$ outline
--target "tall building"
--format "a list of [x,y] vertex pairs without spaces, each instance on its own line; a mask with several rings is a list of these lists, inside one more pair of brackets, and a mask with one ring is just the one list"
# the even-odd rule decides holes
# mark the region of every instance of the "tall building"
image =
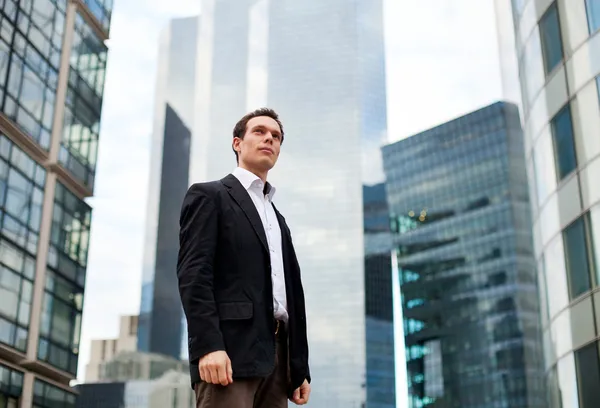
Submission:
[[364,277],[365,293],[366,325],[366,362],[367,382],[366,387],[368,407],[396,407],[396,385],[394,353],[394,327],[392,273],[391,255],[392,251],[392,244],[388,205],[384,182],[369,186],[363,186],[364,241],[365,249]]
[[102,370],[105,363],[111,360],[120,354],[137,351],[137,338],[138,316],[121,316],[119,334],[117,338],[91,340],[91,347],[90,360],[86,367],[85,380],[87,383],[99,381],[103,376]]
[[464,408],[500,406],[505,407],[546,408],[535,264],[522,133],[517,105],[496,103],[472,113],[382,148],[394,249],[394,262],[397,266],[401,285],[408,381],[409,407]]
[[597,406],[600,399],[600,292],[600,190],[600,113],[599,95],[600,55],[600,0],[518,1],[497,0],[497,8],[512,18],[514,33],[500,32],[500,37],[512,38],[519,71],[525,138],[525,152],[530,189],[536,262],[538,271],[547,382],[551,398],[548,407],[588,408]]
[[179,247],[179,219],[182,202],[188,187],[188,175],[190,159],[190,145],[194,118],[196,114],[194,107],[194,93],[197,33],[199,21],[197,17],[172,20],[161,36],[155,98],[155,108],[150,177],[140,311],[138,330],[138,351],[162,354],[179,359],[183,353],[187,359],[187,337],[175,271]]
[[194,408],[196,404],[194,391],[190,388],[189,374],[174,370],[169,370],[159,377],[152,379],[140,379],[121,382],[90,384],[82,384],[75,387],[79,394],[75,408],[166,408]]
[[[393,335],[384,327],[389,326],[389,312],[382,313],[384,317],[370,325],[366,297],[365,267],[369,260],[364,233],[363,185],[370,186],[383,182],[380,148],[387,136],[382,0],[279,0],[204,0],[202,4],[202,22],[198,37],[196,91],[196,116],[190,166],[190,183],[220,178],[231,172],[237,164],[231,147],[233,125],[247,112],[262,106],[272,107],[281,115],[286,133],[278,164],[268,177],[278,189],[274,200],[290,226],[301,267],[306,297],[311,374],[315,382],[310,404],[332,408],[391,407],[384,395],[393,395],[395,388],[382,385],[394,383],[387,371],[389,363],[378,369],[367,354],[388,352],[387,344],[381,351],[369,346],[375,330],[382,330],[386,339]],[[367,279],[378,279],[375,272],[366,274]]]
[[91,208],[83,201],[93,193],[107,51],[112,1],[88,0],[25,1],[3,0],[0,11],[0,405],[12,407],[74,407],[75,396],[68,383],[76,377],[91,216]]

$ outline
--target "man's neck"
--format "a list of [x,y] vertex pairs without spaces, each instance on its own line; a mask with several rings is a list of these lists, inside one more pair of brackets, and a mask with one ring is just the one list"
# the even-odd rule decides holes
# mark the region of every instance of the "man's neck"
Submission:
[[267,180],[268,171],[264,172],[260,172],[247,166],[243,163],[238,163],[238,167],[242,168],[254,174],[262,180],[265,185]]

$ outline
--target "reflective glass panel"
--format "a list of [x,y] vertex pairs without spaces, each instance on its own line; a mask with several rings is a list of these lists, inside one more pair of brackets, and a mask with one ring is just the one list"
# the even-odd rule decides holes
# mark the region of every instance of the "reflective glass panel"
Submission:
[[599,344],[595,342],[580,349],[575,352],[575,357],[577,372],[577,381],[579,385],[580,408],[596,408],[600,400],[600,369]]
[[591,289],[590,270],[588,258],[584,217],[580,217],[575,222],[565,229],[563,233],[565,245],[565,256],[570,294],[571,299],[575,298]]
[[34,0],[26,1],[4,0],[0,13],[0,110],[45,149],[49,149],[54,113],[54,109],[65,20],[66,0]]
[[589,30],[591,34],[595,33],[600,27],[600,0],[586,0],[586,4],[588,23]]
[[558,9],[555,2],[548,10],[542,19],[539,24],[543,50],[544,62],[546,73],[550,73],[562,60],[563,56],[563,52],[558,13]]
[[558,179],[561,180],[575,170],[577,166],[571,113],[570,107],[566,106],[552,119],[551,124],[556,162]]
[[38,232],[40,227],[43,196],[43,186],[45,178],[45,170],[30,158],[4,135],[0,133],[0,341],[23,352],[26,348],[31,309],[33,282],[38,239]]

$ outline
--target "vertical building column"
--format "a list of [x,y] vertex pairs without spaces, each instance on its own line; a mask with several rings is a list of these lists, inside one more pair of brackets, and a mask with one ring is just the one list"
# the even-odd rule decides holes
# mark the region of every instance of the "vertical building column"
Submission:
[[[55,173],[48,171],[46,178],[45,189],[36,261],[36,268],[32,302],[29,332],[26,356],[28,361],[35,361],[37,357],[39,335],[44,293],[46,269],[53,214],[55,192],[57,177]],[[49,158],[45,164],[46,170],[52,164],[57,162],[64,117],[64,111],[68,81],[71,51],[77,7],[74,2],[69,2],[67,9],[58,81],[58,85],[55,102],[55,109]],[[33,401],[33,392],[35,377],[33,373],[25,372],[22,397],[20,408],[31,408]]]

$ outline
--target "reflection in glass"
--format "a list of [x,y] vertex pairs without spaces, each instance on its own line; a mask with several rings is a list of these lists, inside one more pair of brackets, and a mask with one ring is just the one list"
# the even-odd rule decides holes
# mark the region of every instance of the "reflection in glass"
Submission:
[[562,60],[563,56],[562,42],[560,30],[557,6],[555,2],[547,11],[540,21],[539,26],[542,43],[545,68],[547,74],[551,72]]
[[571,299],[575,298],[591,289],[590,272],[588,257],[587,242],[585,230],[584,217],[581,217],[564,230],[565,254],[570,295]]
[[590,250],[592,254],[591,258],[593,263],[592,264],[595,271],[595,279],[594,286],[600,286],[600,205],[597,205],[591,209],[589,218],[590,224]]
[[40,225],[45,170],[31,159],[5,136],[0,133],[0,305],[0,341],[21,351],[25,351],[29,327],[32,296],[32,284],[35,266],[35,256],[37,252],[38,233]]
[[586,4],[588,23],[589,30],[590,34],[594,34],[600,27],[600,0],[586,0]]
[[102,99],[107,56],[107,48],[81,16],[77,13],[70,62],[70,72],[67,92],[63,130],[59,160],[64,165],[79,179],[86,183],[89,187],[93,189],[102,104]]
[[0,71],[0,110],[18,125],[44,149],[49,149],[60,60],[64,30],[66,4],[65,0],[38,0],[36,1],[18,2],[18,6],[12,1],[5,1],[2,10],[4,14],[0,14]]
[[599,343],[595,342],[575,351],[575,358],[577,369],[577,379],[579,386],[580,408],[596,408],[600,400],[600,371]]
[[560,181],[571,173],[577,166],[572,122],[570,106],[566,105],[552,120],[551,125],[554,144],[554,150],[556,153],[556,158],[557,174]]
[[40,330],[40,337],[37,357],[66,372],[76,374],[79,351],[80,332],[89,237],[91,218],[91,209],[84,201],[80,200],[64,187],[61,183],[57,183],[56,188],[50,243]]
[[113,0],[82,0],[88,7],[90,11],[98,21],[104,30],[108,31],[110,27],[110,23],[112,14],[113,4]]
[[22,372],[13,369],[0,364],[0,408],[17,408],[17,400],[21,397],[23,385],[23,380],[24,376]]
[[76,395],[71,393],[40,380],[36,378],[34,385],[33,403],[35,408],[75,408]]
[[522,135],[517,106],[505,103],[497,103],[383,148],[383,155],[394,244],[397,249],[403,310],[410,408],[459,406],[465,408],[488,406],[491,400],[499,406],[520,406],[528,400],[528,407],[546,408],[544,369],[539,341],[541,337],[536,267],[533,254],[532,232]]

